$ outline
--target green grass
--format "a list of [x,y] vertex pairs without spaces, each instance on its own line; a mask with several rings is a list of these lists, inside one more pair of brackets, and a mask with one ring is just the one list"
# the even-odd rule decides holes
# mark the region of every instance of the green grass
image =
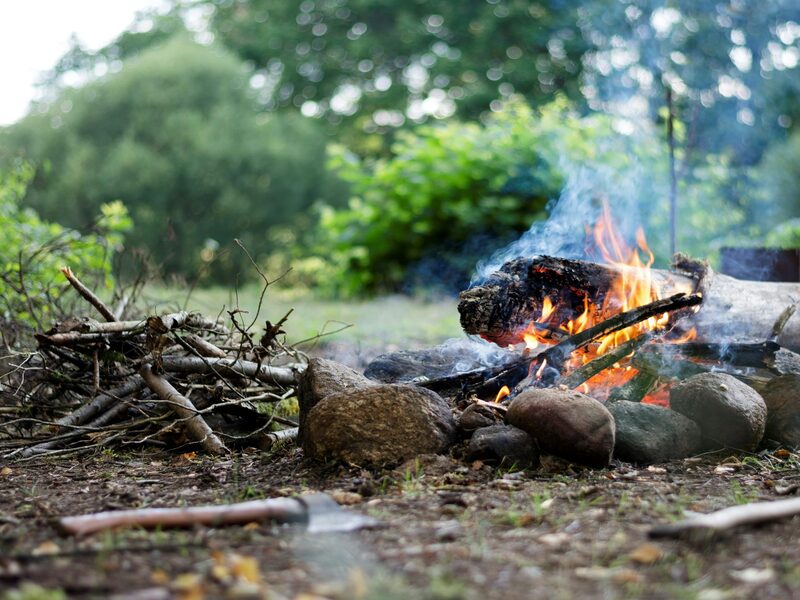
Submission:
[[[266,293],[256,327],[263,327],[265,320],[278,321],[291,308],[295,309],[284,327],[289,342],[293,343],[337,330],[343,330],[324,338],[328,341],[354,342],[370,346],[396,345],[401,348],[434,345],[448,338],[462,335],[458,319],[456,298],[427,299],[396,295],[364,300],[335,300],[318,298],[306,291],[282,290],[274,284]],[[200,312],[209,317],[219,314],[227,320],[226,311],[236,307],[247,312],[244,321],[248,324],[255,318],[261,289],[255,286],[248,286],[237,290],[219,287],[194,290],[190,292],[176,288],[152,287],[146,288],[143,298],[150,310],[163,312],[180,308]]]

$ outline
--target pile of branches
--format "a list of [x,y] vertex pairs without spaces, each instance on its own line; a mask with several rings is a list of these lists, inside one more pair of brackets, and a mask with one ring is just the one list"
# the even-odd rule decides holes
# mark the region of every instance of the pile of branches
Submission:
[[293,397],[307,357],[285,343],[282,327],[290,313],[274,324],[267,322],[258,336],[251,333],[258,317],[246,325],[242,311],[231,310],[229,327],[217,319],[183,311],[122,321],[66,267],[62,273],[79,294],[102,316],[103,321],[84,317],[63,319],[50,330],[35,335],[39,347],[33,352],[11,354],[0,358],[0,456],[22,458],[108,448],[154,445],[175,449],[200,449],[211,454],[224,454],[234,447],[255,446],[263,448],[296,435],[295,421],[279,415],[276,406]]

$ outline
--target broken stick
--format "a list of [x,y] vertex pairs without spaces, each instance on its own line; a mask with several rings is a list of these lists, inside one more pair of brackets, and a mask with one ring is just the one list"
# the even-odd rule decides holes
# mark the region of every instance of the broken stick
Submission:
[[111,322],[117,320],[113,313],[114,312],[76,277],[68,266],[61,267],[62,273],[76,291],[93,306],[103,317],[106,321]]
[[219,455],[227,453],[227,449],[196,409],[190,400],[181,394],[165,379],[153,373],[151,365],[145,363],[140,370],[140,374],[150,389],[162,399],[170,403],[172,410],[183,420],[187,431],[192,438],[200,444],[204,451],[210,454]]
[[698,515],[674,524],[663,525],[652,528],[649,533],[650,538],[673,537],[679,537],[689,532],[699,531],[711,534],[729,530],[742,525],[751,525],[773,521],[800,515],[800,498],[789,499],[754,503],[726,508],[709,514]]

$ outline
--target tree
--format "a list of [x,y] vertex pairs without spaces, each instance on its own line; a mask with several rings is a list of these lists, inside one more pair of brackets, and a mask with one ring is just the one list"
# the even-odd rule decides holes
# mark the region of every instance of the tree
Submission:
[[193,274],[204,268],[229,282],[236,270],[248,270],[246,256],[231,243],[238,237],[257,258],[275,247],[270,238],[273,227],[290,223],[320,198],[335,202],[341,191],[325,171],[325,138],[314,122],[294,114],[279,113],[267,116],[259,112],[247,85],[247,74],[236,57],[216,47],[205,47],[181,36],[150,48],[125,62],[120,72],[107,75],[77,90],[67,89],[19,123],[2,132],[2,146],[7,155],[22,156],[39,167],[24,200],[46,217],[76,228],[90,223],[102,203],[119,198],[129,207],[135,226],[128,245],[146,248],[167,272]]

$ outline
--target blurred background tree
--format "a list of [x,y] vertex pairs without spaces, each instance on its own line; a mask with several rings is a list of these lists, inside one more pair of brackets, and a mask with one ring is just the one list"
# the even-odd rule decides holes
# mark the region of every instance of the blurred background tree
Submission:
[[239,270],[251,271],[246,256],[231,243],[238,237],[256,258],[276,247],[270,233],[277,225],[302,224],[312,203],[324,199],[335,202],[344,192],[325,168],[326,138],[315,122],[292,113],[278,118],[257,111],[242,65],[234,56],[219,48],[200,45],[182,34],[150,47],[127,61],[122,69],[76,89],[64,88],[55,98],[12,127],[0,132],[0,146],[7,162],[21,157],[39,166],[24,199],[44,217],[80,229],[90,224],[102,203],[119,198],[129,208],[135,227],[128,237],[128,246],[145,248],[166,272],[229,278]]
[[[402,289],[435,273],[452,289],[462,284],[478,254],[485,256],[541,218],[581,162],[614,168],[638,163],[638,171],[651,170],[653,185],[631,192],[647,210],[657,250],[665,253],[666,211],[664,119],[667,90],[672,91],[679,128],[678,149],[681,200],[679,246],[706,257],[737,235],[757,242],[781,220],[800,216],[800,197],[792,177],[798,157],[797,67],[800,62],[800,6],[795,0],[595,0],[591,2],[499,0],[411,0],[174,0],[165,11],[144,13],[108,47],[90,52],[77,41],[43,80],[44,99],[25,120],[0,132],[0,157],[6,165],[22,156],[38,168],[23,201],[47,217],[77,228],[90,222],[102,202],[119,198],[129,207],[135,223],[128,245],[149,247],[167,272],[206,273],[223,282],[242,269],[246,256],[229,250],[232,238],[241,238],[259,261],[303,264],[322,274],[329,288],[353,293]],[[326,167],[326,148],[336,148]],[[350,185],[355,196],[347,207]]]

